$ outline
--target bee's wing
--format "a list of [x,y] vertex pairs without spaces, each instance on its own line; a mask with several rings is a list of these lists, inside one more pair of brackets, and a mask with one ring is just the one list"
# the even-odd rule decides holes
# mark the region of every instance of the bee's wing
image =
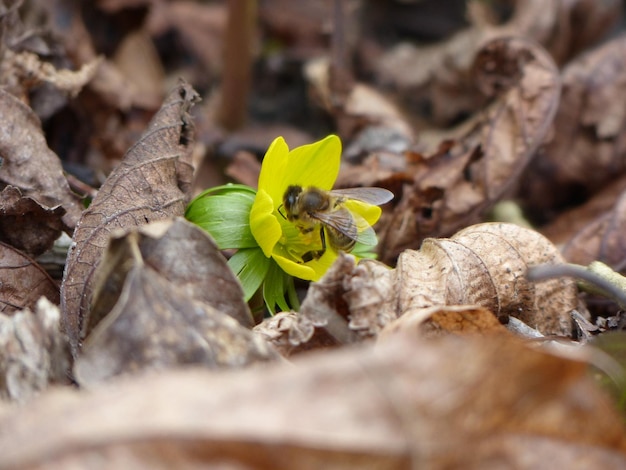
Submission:
[[330,191],[330,194],[334,196],[346,199],[352,199],[375,205],[379,205],[384,204],[392,200],[394,196],[392,192],[382,188],[372,187],[363,187],[357,188],[338,189]]
[[358,228],[352,213],[344,207],[342,207],[330,212],[319,212],[311,213],[310,216],[325,225],[339,232],[353,240],[357,240],[358,234]]
[[343,206],[331,212],[316,212],[310,216],[327,226],[339,232],[349,238],[365,245],[374,246],[378,243],[375,231],[364,218],[357,214],[348,210]]

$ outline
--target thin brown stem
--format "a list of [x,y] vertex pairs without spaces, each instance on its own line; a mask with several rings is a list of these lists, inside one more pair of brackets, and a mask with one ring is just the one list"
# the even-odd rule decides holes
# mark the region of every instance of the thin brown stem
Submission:
[[230,130],[241,128],[244,124],[247,116],[248,98],[251,80],[252,60],[257,12],[257,0],[228,0],[228,19],[224,45],[224,67],[223,72],[221,102],[218,114],[218,120],[221,125]]
[[346,21],[344,0],[334,0],[334,22],[332,40],[331,60],[329,74],[329,86],[332,105],[337,109],[342,109],[353,85],[353,77],[349,65],[349,57],[345,34],[346,25]]

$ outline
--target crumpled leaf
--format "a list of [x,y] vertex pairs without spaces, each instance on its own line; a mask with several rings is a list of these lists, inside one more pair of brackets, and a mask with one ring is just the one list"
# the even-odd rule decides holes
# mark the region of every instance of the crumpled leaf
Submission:
[[[130,79],[126,78],[123,74],[110,59],[99,57],[94,42],[94,32],[89,30],[84,21],[85,5],[69,2],[42,2],[38,6],[47,13],[47,26],[53,33],[57,41],[57,46],[63,49],[73,62],[84,67],[95,63],[99,64],[92,80],[88,84],[88,88],[98,96],[98,104],[102,107],[110,107],[116,110],[128,110],[133,106],[143,106],[146,101],[146,94],[142,89],[138,92]],[[97,111],[102,112],[102,108]]]
[[[5,119],[11,123],[0,126],[0,155],[2,162],[0,169],[0,184],[13,186],[19,189],[23,197],[31,198],[47,212],[53,213],[59,221],[48,242],[43,244],[48,248],[60,233],[60,227],[71,233],[77,222],[82,209],[77,198],[71,191],[64,175],[60,160],[48,147],[39,120],[32,109],[4,90],[0,89],[0,108]],[[28,214],[38,220],[42,215],[31,210]],[[28,217],[23,217],[19,224],[32,224]],[[29,249],[25,247],[32,254],[39,248]],[[56,207],[62,206],[63,212]]]
[[43,296],[55,305],[59,305],[59,290],[57,285],[47,272],[33,260],[11,246],[0,242],[0,310],[5,316],[26,309],[34,309],[39,298]]
[[37,55],[26,51],[17,53],[7,50],[5,53],[3,67],[9,69],[6,73],[12,73],[15,80],[24,86],[27,83],[27,89],[22,91],[29,92],[28,88],[34,87],[43,83],[47,83],[53,85],[57,89],[75,97],[94,76],[102,59],[97,58],[88,63],[84,64],[82,68],[76,71],[64,69],[57,69],[50,63],[42,61]]
[[11,317],[0,313],[0,397],[6,400],[24,402],[45,389],[51,384],[68,384],[67,372],[70,362],[69,344],[66,337],[60,332],[60,312],[57,306],[51,304],[45,297],[41,297],[33,307],[31,312],[28,308],[14,313]]
[[321,280],[312,284],[296,318],[281,319],[280,323],[269,321],[257,330],[283,353],[292,354],[315,348],[348,344],[377,336],[383,328],[399,316],[414,315],[425,321],[447,306],[469,306],[486,308],[501,322],[506,323],[509,317],[515,317],[543,334],[570,337],[572,333],[571,311],[579,307],[575,282],[564,278],[537,283],[528,282],[525,275],[529,267],[538,264],[563,262],[562,257],[556,247],[538,232],[510,224],[487,223],[471,226],[459,232],[449,239],[426,239],[419,251],[407,250],[400,255],[396,269],[392,270],[373,260],[362,260],[355,266],[353,256],[342,254]]
[[[61,58],[54,38],[47,34],[47,28],[37,28],[34,24],[39,13],[39,5],[27,4],[21,0],[16,1],[3,2],[0,14],[0,35],[2,39],[0,46],[0,87],[13,95],[25,99],[31,99],[30,93],[39,86],[45,84],[56,91],[50,93],[48,107],[56,107],[49,102],[67,102],[63,94],[75,97],[82,88],[94,75],[100,59],[94,60],[75,71],[64,68],[56,68],[60,64],[65,64],[69,62],[66,57]],[[26,17],[23,23],[20,14]]]
[[202,370],[170,371],[115,382],[87,393],[65,390],[50,393],[26,407],[4,411],[0,426],[0,450],[4,468],[246,468],[294,469],[294,461],[299,469],[448,468],[544,468],[548,461],[550,468],[623,468],[626,463],[624,423],[603,393],[586,377],[586,364],[537,351],[507,337],[450,337],[435,341],[421,341],[400,335],[375,347],[350,348],[322,355],[310,355],[297,362],[297,367],[280,364],[233,373],[217,374]]
[[[491,41],[478,53],[474,64],[478,85],[486,93],[500,95],[494,103],[452,136],[438,136],[439,150],[428,156],[415,155],[400,176],[403,181],[401,196],[396,192],[396,205],[393,210],[384,214],[379,224],[379,252],[383,261],[392,262],[404,248],[417,248],[425,237],[432,236],[448,236],[460,229],[480,220],[502,195],[514,185],[518,177],[549,133],[552,120],[557,108],[560,90],[559,74],[551,58],[537,45],[521,38],[507,38]],[[388,187],[383,180],[377,186]]]
[[560,64],[604,36],[621,16],[622,4],[617,0],[602,1],[586,0],[526,0],[514,2],[514,10],[508,22],[500,26],[475,20],[472,27],[453,36],[447,41],[436,45],[421,47],[406,43],[400,43],[384,54],[375,65],[379,79],[396,87],[400,93],[400,100],[414,104],[418,109],[429,108],[431,121],[439,125],[449,125],[461,116],[470,114],[484,105],[484,98],[479,95],[473,83],[469,80],[473,57],[490,41],[496,38],[505,38],[513,36],[525,37],[543,46],[555,61]]
[[554,120],[554,134],[551,140],[532,162],[521,179],[519,195],[529,213],[542,223],[549,216],[562,209],[584,201],[626,171],[626,141],[623,137],[626,131],[626,35],[622,35],[569,63],[562,73],[563,91],[560,105]]
[[524,278],[528,267],[539,264],[562,262],[562,257],[556,247],[537,232],[510,224],[487,223],[469,227],[457,233],[450,239],[434,239],[425,241],[420,251],[408,251],[402,254],[398,261],[396,278],[401,286],[398,296],[399,310],[404,314],[434,305],[460,305],[475,304],[488,308],[504,323],[509,316],[515,317],[546,335],[570,336],[572,332],[571,310],[578,308],[577,291],[575,283],[561,278],[534,284]]
[[248,305],[243,301],[244,295],[241,285],[228,266],[226,261],[213,239],[204,231],[182,218],[176,218],[172,220],[155,222],[131,231],[122,233],[112,238],[104,257],[103,264],[97,269],[91,312],[84,318],[85,330],[81,336],[85,336],[109,313],[109,309],[116,301],[123,287],[123,280],[132,265],[146,265],[190,298],[207,304],[238,321],[242,326],[249,328],[254,325]]
[[86,329],[80,339],[87,338],[75,365],[76,379],[83,386],[92,385],[117,375],[145,370],[158,369],[179,365],[200,364],[213,368],[240,367],[259,361],[266,361],[279,357],[270,346],[250,331],[252,320],[240,285],[217,246],[203,230],[181,218],[171,221],[156,222],[111,239],[108,249],[95,274],[93,301],[90,317],[84,317]]
[[62,206],[46,207],[31,197],[23,196],[21,191],[16,186],[7,185],[0,194],[0,239],[20,250],[33,256],[38,256],[51,248],[54,242],[60,235],[64,227],[62,220],[65,211]]
[[90,206],[83,214],[74,233],[73,239],[75,243],[68,254],[61,292],[63,323],[74,349],[78,346],[79,334],[91,300],[93,285],[93,276],[112,231],[117,228],[128,228],[184,214],[192,173],[190,161],[193,125],[187,111],[199,97],[188,84],[182,83],[171,93],[138,142],[130,148],[119,166],[110,174]]

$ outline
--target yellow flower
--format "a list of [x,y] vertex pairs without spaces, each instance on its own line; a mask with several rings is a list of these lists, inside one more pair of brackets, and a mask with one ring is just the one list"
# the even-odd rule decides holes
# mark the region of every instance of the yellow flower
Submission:
[[[250,213],[250,230],[266,257],[271,257],[288,274],[305,280],[316,281],[324,274],[337,257],[337,253],[329,245],[319,259],[303,260],[303,255],[322,248],[318,230],[304,234],[291,222],[281,215],[279,209],[283,203],[283,197],[288,186],[293,185],[304,187],[313,186],[323,190],[331,190],[339,173],[341,150],[341,142],[337,136],[331,135],[320,141],[290,150],[282,137],[276,138],[269,148],[264,158],[260,175],[257,194]],[[379,207],[356,201],[350,201],[349,209],[360,215],[371,225],[377,221],[381,212]]]
[[[214,239],[220,249],[237,250],[229,259],[228,264],[241,281],[246,302],[260,289],[270,313],[274,313],[277,305],[281,310],[298,309],[298,298],[293,281],[294,277],[311,281],[318,281],[339,255],[330,245],[323,248],[319,229],[304,233],[293,223],[286,219],[283,204],[283,198],[288,186],[315,187],[325,191],[331,191],[339,172],[341,151],[341,142],[337,136],[331,135],[320,141],[290,150],[282,137],[275,139],[264,157],[258,183],[258,191],[246,186],[230,184],[208,189],[193,200],[186,209],[186,217],[207,231]],[[358,234],[370,234],[366,244],[357,243],[352,252],[358,257],[374,257],[370,251],[376,240],[371,227],[380,217],[381,209],[377,206],[356,200],[346,200],[343,205],[355,216]],[[323,255],[316,257],[310,254],[323,251]]]

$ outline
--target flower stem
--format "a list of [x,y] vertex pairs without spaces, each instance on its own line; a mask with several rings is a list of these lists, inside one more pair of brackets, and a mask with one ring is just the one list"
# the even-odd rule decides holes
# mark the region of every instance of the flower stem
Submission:
[[294,278],[291,276],[287,276],[287,282],[286,280],[287,288],[287,293],[289,304],[294,311],[300,311],[300,304],[298,296],[295,287]]

